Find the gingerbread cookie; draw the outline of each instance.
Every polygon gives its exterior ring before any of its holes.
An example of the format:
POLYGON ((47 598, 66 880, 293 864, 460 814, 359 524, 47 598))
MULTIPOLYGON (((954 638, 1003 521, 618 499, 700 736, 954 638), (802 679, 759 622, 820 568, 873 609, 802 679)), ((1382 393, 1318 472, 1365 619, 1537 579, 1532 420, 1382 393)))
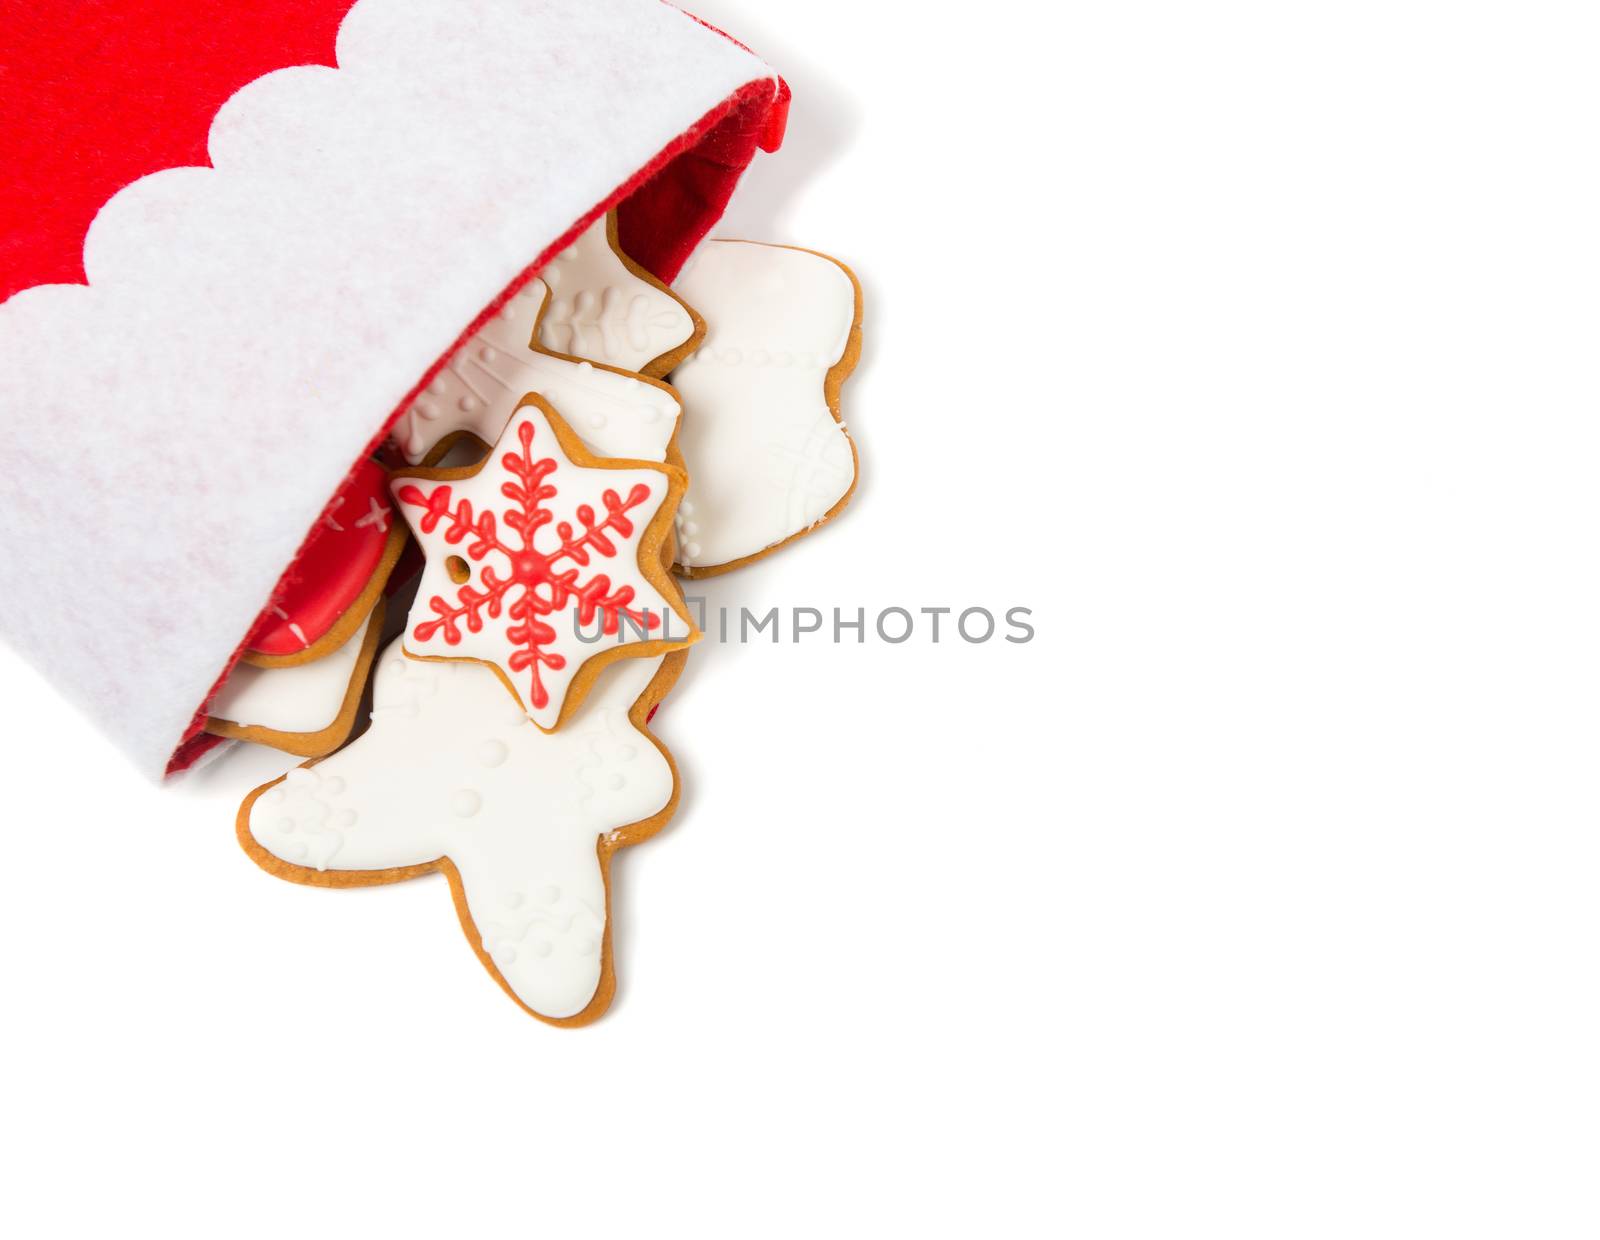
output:
POLYGON ((511 695, 541 729, 555 730, 576 709, 604 666, 622 657, 656 655, 687 647, 700 636, 661 561, 686 481, 680 469, 650 461, 594 457, 543 398, 526 395, 486 460, 464 468, 399 470, 391 478, 392 492, 427 560, 403 640, 407 653, 416 658, 472 659, 495 669, 511 695))
POLYGON ((380 641, 385 607, 381 598, 350 638, 332 654, 313 661, 279 667, 260 667, 240 662, 210 707, 205 730, 214 735, 266 745, 303 757, 325 756, 341 746, 352 731, 368 672, 380 641))
POLYGON ((478 957, 509 995, 531 1013, 553 1023, 584 1024, 605 1010, 614 989, 609 908, 609 861, 615 850, 651 835, 671 816, 678 797, 677 773, 669 752, 647 731, 646 718, 676 678, 686 655, 631 660, 611 670, 559 733, 534 728, 489 670, 472 662, 424 662, 406 657, 397 641, 382 656, 376 676, 371 727, 345 750, 254 791, 240 808, 237 825, 241 845, 260 866, 287 880, 333 887, 396 882, 438 869, 447 875, 463 929, 478 957))
POLYGON ((264 668, 284 668, 323 659, 347 643, 372 612, 406 543, 405 524, 394 520, 384 469, 373 461, 363 459, 324 512, 279 589, 277 599, 263 613, 246 642, 243 662, 264 668))
POLYGON ((548 263, 538 279, 550 290, 551 304, 539 327, 539 341, 552 352, 591 359, 660 379, 694 349, 704 333, 704 323, 693 308, 623 253, 618 242, 615 211, 590 226, 573 245, 548 263))
POLYGON ((710 576, 745 564, 810 531, 842 510, 855 486, 858 456, 839 414, 840 388, 860 358, 862 302, 858 281, 846 266, 824 255, 797 248, 744 241, 709 241, 702 246, 676 281, 676 288, 705 314, 709 331, 700 348, 670 375, 686 407, 681 443, 693 485, 678 514, 678 570, 690 577, 710 576))
POLYGON ((485 445, 496 442, 522 397, 531 391, 545 397, 597 455, 663 460, 681 411, 676 393, 666 383, 604 365, 551 353, 538 342, 539 325, 550 299, 544 282, 535 280, 514 296, 451 359, 406 412, 395 429, 395 441, 408 463, 434 465, 466 434, 485 445))

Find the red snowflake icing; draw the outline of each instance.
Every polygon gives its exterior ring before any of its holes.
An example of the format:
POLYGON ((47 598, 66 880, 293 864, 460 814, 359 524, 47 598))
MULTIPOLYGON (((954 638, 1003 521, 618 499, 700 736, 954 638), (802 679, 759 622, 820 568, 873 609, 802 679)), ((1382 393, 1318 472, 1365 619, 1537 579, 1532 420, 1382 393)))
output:
POLYGON ((512 672, 530 672, 529 706, 539 710, 549 704, 549 691, 540 679, 540 666, 560 671, 567 664, 565 655, 545 648, 557 640, 557 631, 543 619, 576 605, 578 623, 587 628, 598 614, 604 634, 616 635, 622 615, 647 632, 661 626, 660 616, 629 607, 636 593, 630 584, 614 589, 604 572, 580 581, 580 570, 590 567, 591 558, 614 558, 619 550, 611 535, 628 538, 636 528, 628 513, 651 498, 650 487, 637 483, 624 499, 612 488, 602 492, 603 518, 587 503, 574 510, 583 532, 564 520, 554 525, 561 544, 548 554, 535 549, 534 532, 556 519, 544 502, 556 496, 557 488, 544 480, 559 468, 554 458, 533 456, 534 425, 526 419, 517 424, 518 450, 506 451, 498 463, 516 480, 503 482, 499 491, 512 503, 497 517, 495 511, 474 512, 471 501, 463 497, 452 506, 452 487, 443 483, 426 492, 409 483, 396 490, 400 503, 422 509, 419 532, 430 535, 442 521, 448 523, 443 539, 452 546, 466 542, 465 555, 477 563, 496 551, 509 561, 509 576, 498 575, 493 564, 482 565, 481 588, 469 582, 459 585, 454 601, 433 594, 427 605, 438 618, 417 623, 412 632, 420 642, 441 634, 448 646, 461 643, 460 621, 474 634, 483 630, 485 618, 498 619, 503 611, 510 622, 504 634, 513 647, 507 663, 512 672), (502 540, 502 527, 516 534, 516 547, 502 540))

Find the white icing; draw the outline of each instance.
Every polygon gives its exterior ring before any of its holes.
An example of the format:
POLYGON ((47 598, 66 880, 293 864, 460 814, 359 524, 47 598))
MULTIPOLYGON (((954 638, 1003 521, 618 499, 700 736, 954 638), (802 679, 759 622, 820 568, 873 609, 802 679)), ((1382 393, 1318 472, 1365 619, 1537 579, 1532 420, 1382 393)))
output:
POLYGON ((679 406, 671 392, 644 381, 537 351, 532 346, 536 322, 548 291, 542 281, 534 281, 513 298, 450 359, 396 426, 395 439, 409 463, 421 462, 443 438, 457 431, 468 431, 487 444, 496 442, 520 399, 530 391, 545 397, 597 455, 661 460, 678 418, 679 406))
POLYGON ((355 671, 370 620, 370 615, 347 641, 327 656, 298 665, 264 668, 241 662, 236 665, 210 709, 211 717, 244 726, 253 726, 289 733, 315 733, 327 728, 338 718, 355 671))
POLYGON ((690 491, 678 514, 679 562, 688 567, 710 567, 756 553, 816 524, 849 490, 855 478, 854 458, 846 432, 828 408, 823 386, 828 372, 842 358, 854 320, 855 296, 851 279, 837 263, 809 252, 756 243, 711 240, 701 247, 674 286, 707 320, 707 334, 699 349, 671 374, 687 411, 679 441, 690 476, 690 491))
MULTIPOLYGON (((407 651, 420 655, 483 660, 500 668, 531 718, 543 728, 556 727, 569 685, 584 661, 597 653, 648 639, 623 618, 616 634, 585 642, 578 634, 579 601, 569 593, 557 599, 550 584, 535 584, 533 596, 520 580, 507 587, 499 609, 481 609, 476 627, 467 617, 456 622, 454 634, 440 625, 435 600, 454 605, 469 591, 493 590, 488 574, 501 583, 515 577, 525 539, 514 526, 523 506, 501 492, 503 486, 520 485, 503 463, 508 453, 519 452, 521 427, 534 430, 529 450, 533 460, 550 459, 556 466, 541 482, 548 495, 541 503, 554 516, 533 530, 532 548, 541 556, 552 556, 563 544, 562 524, 569 524, 574 538, 583 535, 585 505, 600 519, 607 515, 603 497, 608 491, 626 501, 634 488, 643 487, 648 496, 624 514, 629 529, 613 527, 603 535, 613 554, 595 546, 561 556, 553 567, 575 573, 574 587, 603 581, 602 593, 614 596, 631 590, 625 606, 657 620, 648 640, 666 637, 673 613, 667 601, 647 579, 639 564, 639 541, 669 493, 666 474, 651 469, 603 469, 578 466, 567 459, 542 409, 527 405, 514 416, 476 476, 444 483, 398 474, 390 482, 398 505, 417 537, 427 560, 403 638, 407 651), (405 498, 413 486, 427 496, 446 486, 451 513, 469 503, 471 520, 491 511, 495 519, 495 542, 487 546, 450 519, 425 530, 426 509, 405 498), (524 621, 515 611, 534 596, 552 633, 540 646, 560 661, 560 665, 515 666, 524 647, 510 632, 524 621), (460 585, 451 576, 451 564, 470 568, 471 579, 460 585), (538 701, 541 686, 548 700, 538 701)), ((596 639, 602 626, 596 617, 582 626, 584 636, 596 639)), ((680 641, 687 636, 688 625, 680 621, 671 635, 680 641)))
POLYGON ((325 871, 385 870, 449 859, 458 871, 473 924, 496 968, 524 1004, 547 1017, 571 1016, 585 1008, 599 983, 606 894, 596 851, 600 835, 659 813, 673 796, 672 768, 650 739, 633 726, 627 715, 661 665, 661 658, 626 660, 609 669, 567 725, 557 733, 541 733, 511 701, 490 669, 466 662, 424 662, 404 657, 398 640, 382 654, 376 674, 371 729, 333 757, 289 773, 284 782, 256 799, 249 818, 249 832, 264 849, 286 862, 325 871))
POLYGON ((605 218, 590 226, 573 245, 552 260, 540 275, 553 297, 540 329, 540 343, 554 351, 597 360, 626 369, 641 371, 652 361, 684 344, 693 334, 694 324, 681 305, 672 297, 631 272, 609 244, 605 218))

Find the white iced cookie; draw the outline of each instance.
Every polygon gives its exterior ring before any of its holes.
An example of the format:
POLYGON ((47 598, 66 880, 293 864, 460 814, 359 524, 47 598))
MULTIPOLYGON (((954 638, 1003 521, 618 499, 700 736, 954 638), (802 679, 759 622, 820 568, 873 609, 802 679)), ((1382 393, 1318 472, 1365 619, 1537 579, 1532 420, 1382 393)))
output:
POLYGON ((549 262, 540 274, 540 281, 549 288, 551 299, 539 326, 539 342, 548 349, 659 377, 668 373, 694 346, 704 328, 693 311, 667 288, 622 254, 617 238, 616 216, 614 211, 588 228, 573 245, 549 262))
POLYGON ((381 599, 353 635, 329 655, 308 662, 279 667, 261 667, 238 662, 210 707, 205 729, 212 734, 271 746, 306 758, 333 752, 349 735, 383 625, 384 605, 381 599))
POLYGON ((676 804, 676 773, 667 751, 644 729, 644 716, 674 678, 684 656, 629 661, 611 671, 560 733, 547 734, 534 727, 487 668, 467 662, 425 662, 406 657, 397 641, 379 657, 370 730, 341 752, 254 791, 239 810, 239 840, 257 863, 281 877, 316 885, 353 886, 399 881, 437 868, 448 875, 465 931, 484 963, 515 999, 546 1020, 599 1015, 611 991, 607 907, 607 868, 612 851, 658 830, 676 804))
POLYGON ((449 361, 404 414, 394 430, 394 439, 409 464, 438 458, 435 450, 468 432, 486 445, 496 443, 521 398, 530 391, 545 397, 598 455, 661 460, 681 412, 675 394, 662 383, 615 372, 589 362, 554 356, 536 345, 533 337, 549 292, 542 280, 535 280, 515 295, 449 361))
POLYGON ((707 334, 699 348, 670 375, 686 410, 679 441, 692 483, 677 517, 679 571, 701 577, 736 567, 815 527, 843 508, 857 479, 855 449, 839 417, 839 391, 860 353, 861 297, 854 275, 837 261, 805 250, 743 241, 710 241, 701 246, 674 285, 706 317, 707 334))

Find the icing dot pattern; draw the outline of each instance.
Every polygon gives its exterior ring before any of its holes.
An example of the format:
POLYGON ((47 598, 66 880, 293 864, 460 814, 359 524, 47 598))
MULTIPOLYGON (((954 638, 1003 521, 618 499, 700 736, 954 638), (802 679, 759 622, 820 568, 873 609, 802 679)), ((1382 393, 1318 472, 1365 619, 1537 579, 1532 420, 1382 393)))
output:
POLYGON ((598 368, 589 361, 558 358, 533 349, 533 336, 547 293, 543 280, 534 280, 514 297, 447 362, 445 368, 429 385, 427 396, 414 402, 395 428, 394 440, 409 464, 421 462, 446 438, 463 431, 490 445, 499 439, 523 396, 531 392, 544 396, 597 455, 661 460, 681 412, 675 393, 642 379, 598 368))

